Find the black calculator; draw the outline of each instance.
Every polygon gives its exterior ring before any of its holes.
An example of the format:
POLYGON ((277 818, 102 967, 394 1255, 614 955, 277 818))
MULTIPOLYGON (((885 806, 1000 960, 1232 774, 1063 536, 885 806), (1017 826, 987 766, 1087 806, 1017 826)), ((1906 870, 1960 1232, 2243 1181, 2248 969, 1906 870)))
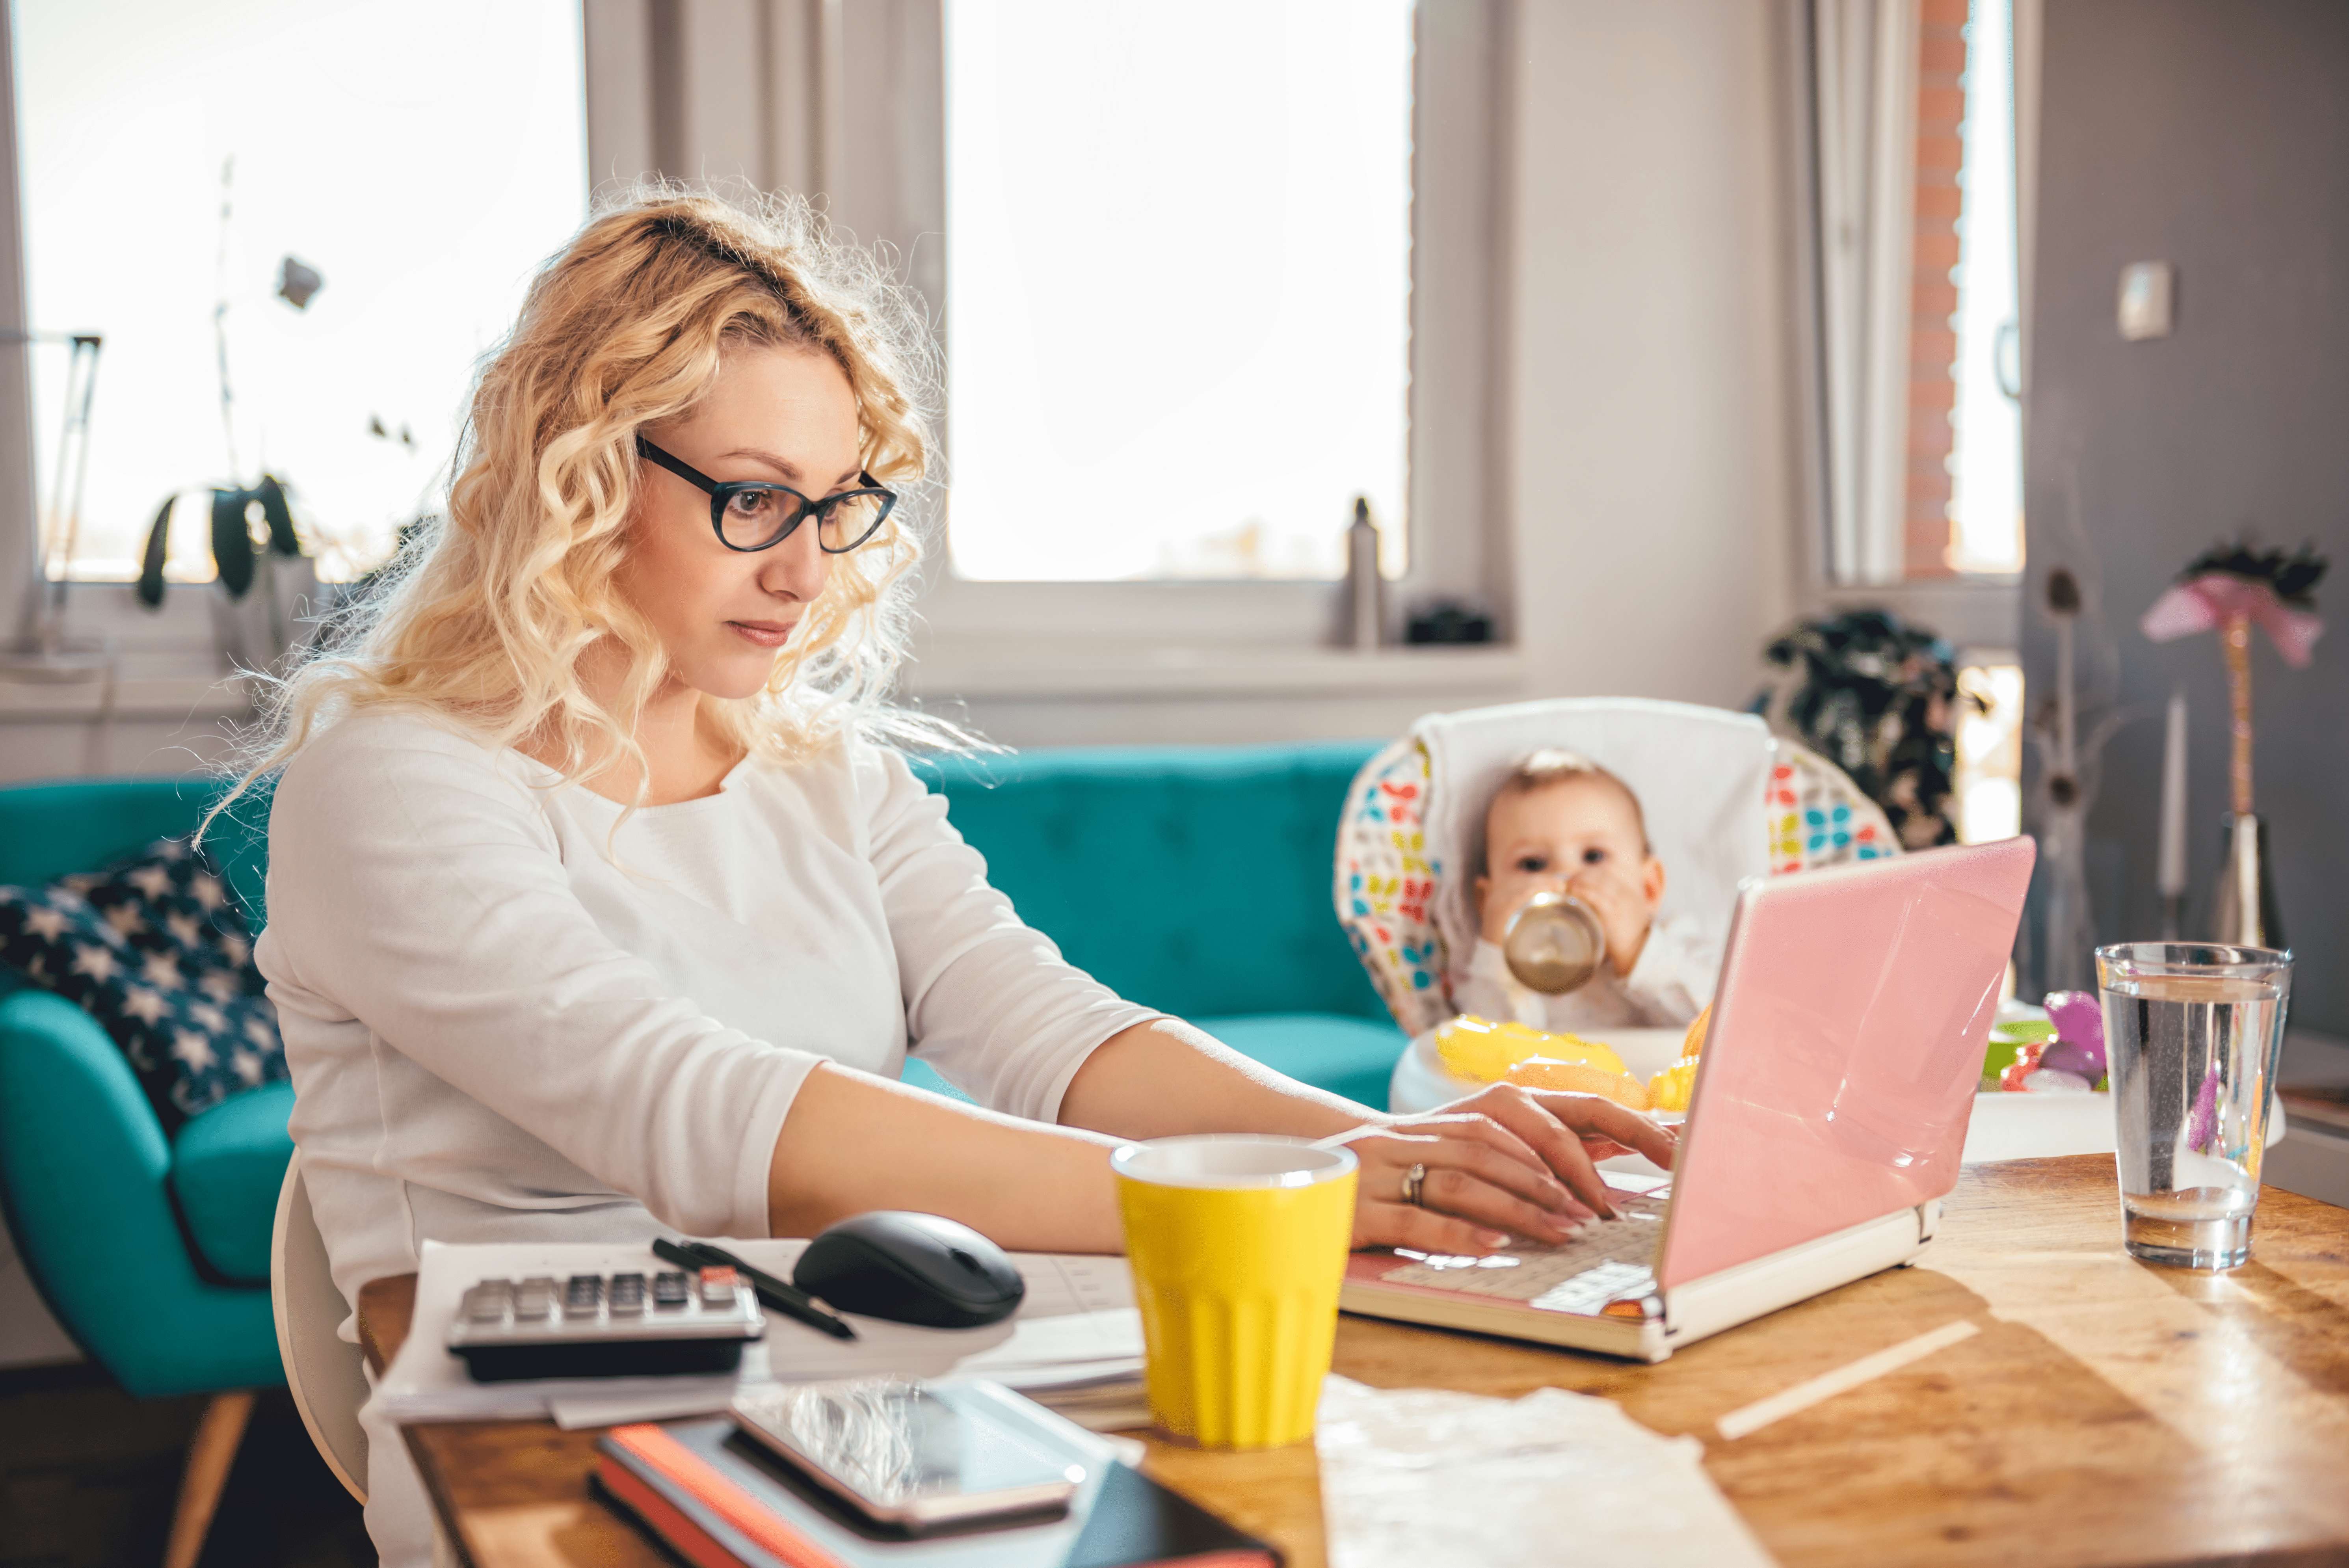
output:
POLYGON ((692 1273, 682 1271, 483 1280, 465 1292, 448 1334, 448 1350, 465 1360, 474 1381, 724 1372, 738 1367, 744 1345, 762 1337, 766 1323, 752 1285, 732 1268, 713 1267, 692 1273))

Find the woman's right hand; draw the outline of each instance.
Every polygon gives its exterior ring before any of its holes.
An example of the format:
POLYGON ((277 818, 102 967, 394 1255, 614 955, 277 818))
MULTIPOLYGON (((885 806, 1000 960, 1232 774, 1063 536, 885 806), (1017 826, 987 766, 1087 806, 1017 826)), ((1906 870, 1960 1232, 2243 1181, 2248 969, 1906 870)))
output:
POLYGON ((1590 1219, 1615 1214, 1596 1160, 1634 1152, 1669 1168, 1677 1147, 1676 1133, 1602 1096, 1497 1085, 1423 1116, 1389 1117, 1320 1141, 1353 1150, 1361 1163, 1352 1246, 1395 1246, 1453 1255, 1478 1255, 1506 1245, 1512 1235, 1541 1244, 1562 1241, 1590 1219), (1426 1167, 1416 1204, 1405 1199, 1408 1172, 1414 1164, 1426 1167))

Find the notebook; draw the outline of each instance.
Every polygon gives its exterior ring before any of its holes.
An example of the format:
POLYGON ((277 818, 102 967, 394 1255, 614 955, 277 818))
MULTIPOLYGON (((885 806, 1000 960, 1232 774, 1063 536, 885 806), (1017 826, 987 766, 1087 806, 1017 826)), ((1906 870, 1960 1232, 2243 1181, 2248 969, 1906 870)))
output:
POLYGON ((860 1519, 739 1433, 730 1419, 704 1420, 616 1428, 598 1442, 597 1492, 696 1568, 1280 1568, 1280 1553, 1123 1464, 1107 1460, 1094 1469, 1067 1514, 1045 1521, 916 1537, 885 1532, 860 1519))

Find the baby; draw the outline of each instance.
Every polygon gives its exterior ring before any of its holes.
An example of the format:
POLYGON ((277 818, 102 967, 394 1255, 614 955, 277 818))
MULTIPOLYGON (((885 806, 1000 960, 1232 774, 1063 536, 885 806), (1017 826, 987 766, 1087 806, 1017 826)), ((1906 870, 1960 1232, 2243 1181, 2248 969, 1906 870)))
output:
POLYGON ((1665 886, 1665 868, 1650 850, 1642 809, 1634 793, 1613 774, 1574 753, 1544 748, 1514 765, 1486 809, 1484 868, 1475 883, 1480 938, 1464 972, 1454 972, 1452 999, 1461 1012, 1565 1032, 1610 1026, 1670 1026, 1688 1023, 1711 999, 1719 962, 1688 917, 1655 918, 1665 886), (1554 997, 1533 992, 1512 976, 1501 948, 1511 919, 1536 893, 1570 892, 1595 909, 1606 935, 1607 960, 1595 978, 1576 992, 1554 997))

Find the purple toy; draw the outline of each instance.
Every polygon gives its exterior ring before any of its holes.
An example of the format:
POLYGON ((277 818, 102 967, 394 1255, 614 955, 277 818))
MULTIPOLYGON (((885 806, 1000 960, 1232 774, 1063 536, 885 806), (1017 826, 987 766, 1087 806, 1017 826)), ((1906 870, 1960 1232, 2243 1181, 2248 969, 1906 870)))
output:
POLYGON ((2216 1153, 2217 1113, 2216 1097, 2220 1081, 2218 1066, 2214 1063, 2208 1070, 2197 1092, 2187 1137, 2189 1147, 2199 1152, 2216 1153))
POLYGON ((2108 1068, 2100 1000, 2095 993, 2083 992, 2048 992, 2043 1004, 2056 1031, 2056 1041, 2043 1053, 2040 1063, 2044 1067, 2080 1074, 2092 1084, 2106 1075, 2108 1068))
POLYGON ((2039 1065, 2044 1070, 2052 1070, 2075 1075, 2091 1085, 2105 1075, 2105 1064, 2101 1054, 2068 1041, 2059 1040, 2047 1047, 2041 1055, 2039 1065))

